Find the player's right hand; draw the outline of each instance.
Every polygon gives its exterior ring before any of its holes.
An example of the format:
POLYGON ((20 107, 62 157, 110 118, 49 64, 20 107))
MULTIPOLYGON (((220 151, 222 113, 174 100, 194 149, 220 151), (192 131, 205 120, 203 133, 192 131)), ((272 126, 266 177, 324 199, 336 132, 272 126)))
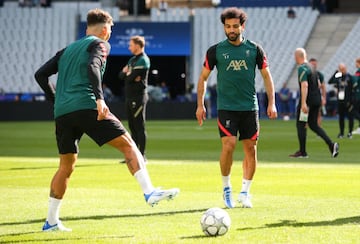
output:
POLYGON ((97 120, 102 120, 106 118, 107 117, 109 113, 109 109, 106 104, 104 100, 100 99, 98 99, 97 101, 96 99, 97 109, 98 113, 97 120))
POLYGON ((302 112, 307 114, 308 112, 308 108, 307 104, 302 104, 301 106, 301 110, 302 112))
POLYGON ((198 106, 196 112, 196 117, 198 122, 201 127, 202 125, 204 120, 206 120, 206 108, 203 106, 198 106))

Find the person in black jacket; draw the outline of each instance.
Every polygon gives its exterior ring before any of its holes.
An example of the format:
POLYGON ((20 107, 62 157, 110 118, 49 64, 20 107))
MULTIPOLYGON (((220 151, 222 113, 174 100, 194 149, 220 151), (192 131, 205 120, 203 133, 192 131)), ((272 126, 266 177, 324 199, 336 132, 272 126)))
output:
POLYGON ((148 75, 150 67, 150 60, 144 51, 145 47, 145 39, 141 36, 131 36, 129 43, 129 49, 133 56, 129 60, 126 66, 124 66, 119 74, 119 78, 125 81, 125 98, 126 110, 128 118, 128 122, 132 138, 133 138, 145 160, 146 136, 145 124, 146 118, 146 106, 148 99, 147 89, 148 83, 148 75))
POLYGON ((328 83, 333 84, 337 91, 338 111, 339 123, 339 127, 340 131, 337 138, 344 138, 345 122, 345 117, 347 117, 349 122, 348 127, 348 132, 347 137, 352 139, 352 133, 354 125, 354 119, 352 114, 348 112, 348 107, 350 102, 352 90, 352 79, 351 74, 347 72, 347 68, 344 63, 340 63, 337 70, 328 83))

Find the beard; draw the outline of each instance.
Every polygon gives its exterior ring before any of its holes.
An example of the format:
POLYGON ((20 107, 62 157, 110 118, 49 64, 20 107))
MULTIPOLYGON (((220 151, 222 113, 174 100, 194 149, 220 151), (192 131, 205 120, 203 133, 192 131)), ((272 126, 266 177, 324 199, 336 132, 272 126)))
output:
POLYGON ((240 34, 239 32, 239 34, 235 33, 226 33, 226 35, 229 41, 235 41, 239 38, 240 34))

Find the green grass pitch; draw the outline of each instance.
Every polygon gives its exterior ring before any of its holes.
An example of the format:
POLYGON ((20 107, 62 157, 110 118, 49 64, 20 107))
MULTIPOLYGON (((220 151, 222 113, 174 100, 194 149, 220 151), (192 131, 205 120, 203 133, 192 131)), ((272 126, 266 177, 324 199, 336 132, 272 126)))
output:
MULTIPOLYGON (((206 209, 217 206, 223 208, 221 182, 218 160, 221 147, 215 120, 207 120, 202 128, 194 121, 147 121, 148 139, 147 156, 149 161, 148 169, 155 186, 170 187, 180 187, 181 193, 175 200, 162 202, 153 208, 145 204, 139 185, 129 173, 126 166, 118 162, 123 159, 121 154, 109 146, 99 147, 86 136, 81 139, 79 158, 61 209, 60 216, 66 226, 74 230, 70 233, 42 233, 41 228, 47 214, 49 184, 58 164, 53 122, 0 122, 0 243, 303 243, 360 243, 360 135, 354 135, 352 139, 341 139, 339 158, 331 158, 325 143, 312 132, 308 130, 308 159, 292 159, 287 156, 298 148, 294 121, 270 120, 260 120, 261 129, 258 147, 258 167, 251 190, 254 209, 239 208, 227 209, 232 221, 229 233, 220 237, 207 237, 202 233, 199 222, 202 214, 206 209)), ((241 164, 243 155, 241 145, 237 145, 232 172, 232 181, 235 199, 240 188, 242 171, 241 164)), ((337 120, 324 120, 323 126, 331 138, 335 138, 338 132, 337 120)))

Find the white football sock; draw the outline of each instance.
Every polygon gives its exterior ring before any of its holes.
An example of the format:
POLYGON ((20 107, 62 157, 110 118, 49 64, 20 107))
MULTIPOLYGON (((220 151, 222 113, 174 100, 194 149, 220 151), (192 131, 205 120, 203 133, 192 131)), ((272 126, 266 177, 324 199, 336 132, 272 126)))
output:
POLYGON ((62 199, 58 199, 51 197, 49 199, 49 204, 48 215, 47 220, 50 225, 55 225, 59 220, 59 212, 61 204, 62 199))
POLYGON ((227 187, 231 187, 230 176, 230 175, 226 176, 222 176, 223 188, 227 187))
POLYGON ((253 180, 249 180, 243 179, 242 181, 242 185, 241 192, 245 192, 249 193, 250 192, 250 188, 252 181, 253 180))
POLYGON ((139 183, 142 189, 144 194, 150 194, 152 191, 153 193, 154 188, 152 184, 148 173, 146 169, 147 168, 143 168, 139 170, 138 170, 134 175, 137 180, 139 183))

